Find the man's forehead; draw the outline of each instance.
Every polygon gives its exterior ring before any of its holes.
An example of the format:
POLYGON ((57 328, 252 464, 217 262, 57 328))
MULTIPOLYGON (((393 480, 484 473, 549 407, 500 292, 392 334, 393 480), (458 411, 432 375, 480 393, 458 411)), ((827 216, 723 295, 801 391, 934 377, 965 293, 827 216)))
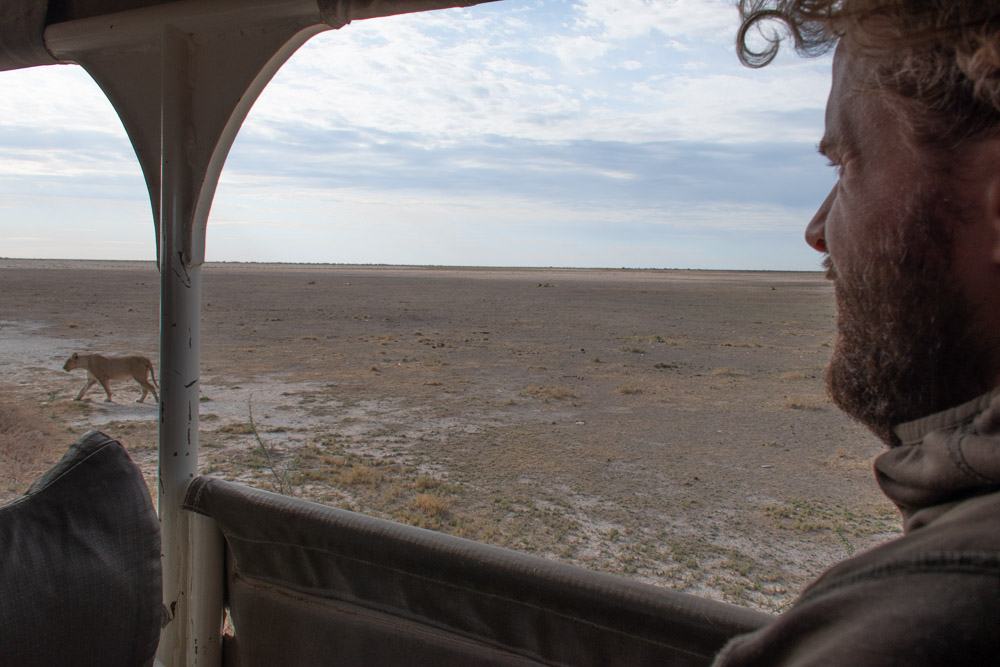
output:
POLYGON ((846 154, 853 152, 855 143, 851 129, 851 121, 846 112, 845 105, 834 102, 832 92, 831 99, 828 103, 826 112, 824 133, 818 144, 819 153, 835 161, 843 159, 846 154))
POLYGON ((833 156, 852 151, 856 148, 855 125, 860 121, 869 102, 863 94, 864 83, 870 74, 870 66, 859 58, 853 57, 842 42, 835 52, 833 63, 831 88, 826 107, 824 135, 819 144, 819 150, 823 155, 833 156))

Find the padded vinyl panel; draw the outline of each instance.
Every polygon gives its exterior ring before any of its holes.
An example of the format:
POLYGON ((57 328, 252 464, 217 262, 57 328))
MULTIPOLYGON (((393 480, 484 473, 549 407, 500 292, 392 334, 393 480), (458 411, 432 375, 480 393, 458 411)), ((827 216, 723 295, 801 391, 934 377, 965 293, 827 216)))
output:
POLYGON ((227 542, 227 600, 236 634, 223 647, 225 665, 478 665, 706 665, 730 637, 758 628, 772 619, 769 615, 446 535, 201 476, 190 484, 184 507, 215 519, 227 542))
POLYGON ((152 663, 158 642, 162 612, 162 589, 159 524, 142 474, 120 443, 92 430, 71 446, 60 462, 35 482, 25 495, 0 508, 0 665, 138 666, 152 663))

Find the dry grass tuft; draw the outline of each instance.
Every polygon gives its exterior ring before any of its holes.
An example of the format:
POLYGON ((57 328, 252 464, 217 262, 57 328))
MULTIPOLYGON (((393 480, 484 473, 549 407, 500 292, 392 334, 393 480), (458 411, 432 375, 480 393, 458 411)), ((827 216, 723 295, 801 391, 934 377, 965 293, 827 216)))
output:
POLYGON ((524 389, 522 393, 547 402, 551 400, 568 400, 578 398, 578 394, 567 387, 563 386, 539 386, 535 385, 524 389))
POLYGON ((815 411, 822 410, 826 403, 824 398, 816 396, 805 396, 791 395, 787 396, 784 404, 786 408, 797 410, 804 410, 815 411))
POLYGON ((851 453, 843 447, 839 447, 834 454, 829 457, 825 460, 826 465, 834 469, 851 470, 866 470, 872 468, 872 462, 865 458, 859 457, 851 453))
POLYGON ((255 430, 252 424, 244 422, 245 423, 233 423, 222 426, 217 429, 218 433, 232 434, 237 435, 244 435, 253 434, 255 430))
POLYGON ((429 517, 442 517, 447 516, 449 510, 449 506, 447 502, 439 497, 428 493, 422 493, 417 496, 414 501, 414 508, 429 517))
POLYGON ((351 468, 341 471, 339 477, 339 481, 344 484, 351 485, 356 485, 377 486, 384 480, 384 475, 382 471, 366 465, 360 464, 355 464, 351 468))
POLYGON ((641 388, 631 385, 623 385, 618 387, 618 391, 623 394, 629 395, 640 394, 644 392, 641 388))
POLYGON ((625 338, 625 342, 634 343, 657 344, 662 344, 672 346, 676 346, 684 344, 688 342, 687 338, 669 337, 656 334, 649 335, 639 335, 629 336, 625 338))
POLYGON ((27 407, 6 401, 0 402, 0 503, 9 496, 25 491, 35 479, 59 458, 59 445, 65 444, 50 433, 46 424, 41 423, 41 418, 33 416, 27 407))
POLYGON ((441 481, 429 475, 421 475, 416 479, 414 484, 418 490, 423 491, 436 488, 441 485, 441 481))

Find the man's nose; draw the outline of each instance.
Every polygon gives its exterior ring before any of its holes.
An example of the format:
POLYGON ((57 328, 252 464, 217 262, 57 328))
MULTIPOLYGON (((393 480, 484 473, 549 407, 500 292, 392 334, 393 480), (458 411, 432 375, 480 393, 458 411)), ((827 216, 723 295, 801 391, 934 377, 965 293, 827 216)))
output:
POLYGON ((826 253, 828 250, 825 238, 825 224, 836 195, 837 186, 835 185, 806 228, 805 237, 806 242, 813 248, 820 252, 826 253))

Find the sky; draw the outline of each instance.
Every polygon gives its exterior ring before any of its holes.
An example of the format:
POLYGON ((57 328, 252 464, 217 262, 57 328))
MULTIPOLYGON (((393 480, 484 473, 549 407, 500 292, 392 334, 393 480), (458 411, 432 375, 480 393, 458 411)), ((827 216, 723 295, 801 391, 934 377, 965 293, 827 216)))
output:
MULTIPOLYGON (((504 0, 474 7, 360 21, 313 37, 285 64, 256 101, 230 151, 209 217, 206 245, 207 261, 298 262, 472 266, 601 267, 761 270, 819 270, 820 257, 802 241, 805 226, 836 179, 816 150, 830 81, 830 58, 802 59, 787 50, 769 67, 755 71, 740 66, 732 46, 739 16, 729 0, 504 0)), ((149 201, 137 160, 114 110, 82 68, 70 65, 0 72, 0 257, 154 260, 156 250, 149 201)))

